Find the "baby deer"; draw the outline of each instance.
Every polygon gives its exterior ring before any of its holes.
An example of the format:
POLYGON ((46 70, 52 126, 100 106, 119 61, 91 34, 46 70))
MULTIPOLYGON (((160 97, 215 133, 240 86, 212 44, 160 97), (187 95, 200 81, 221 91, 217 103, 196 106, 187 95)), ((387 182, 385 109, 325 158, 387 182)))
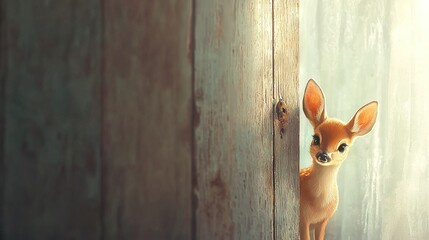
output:
POLYGON ((348 123, 344 123, 334 118, 327 117, 324 94, 321 89, 314 80, 310 79, 307 84, 304 95, 303 102, 303 109, 306 116, 314 128, 314 133, 310 148, 310 152, 313 162, 310 168, 300 169, 300 236, 301 240, 310 240, 310 229, 315 229, 315 239, 324 240, 325 230, 328 222, 335 212, 337 208, 339 199, 338 195, 337 178, 337 174, 342 162, 346 159, 352 144, 356 137, 365 135, 373 128, 377 115, 378 103, 375 101, 371 102, 359 109, 348 123))

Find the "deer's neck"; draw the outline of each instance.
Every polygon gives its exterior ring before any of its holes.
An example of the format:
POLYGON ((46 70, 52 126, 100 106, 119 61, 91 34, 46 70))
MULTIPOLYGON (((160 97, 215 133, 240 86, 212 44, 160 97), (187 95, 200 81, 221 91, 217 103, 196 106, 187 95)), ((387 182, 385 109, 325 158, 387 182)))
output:
MULTIPOLYGON (((312 192, 316 198, 331 198, 336 196, 337 192, 337 174, 340 166, 321 166, 314 163, 311 167, 311 173, 308 180, 308 184, 311 186, 312 192)), ((330 199, 325 199, 328 200, 330 199)))

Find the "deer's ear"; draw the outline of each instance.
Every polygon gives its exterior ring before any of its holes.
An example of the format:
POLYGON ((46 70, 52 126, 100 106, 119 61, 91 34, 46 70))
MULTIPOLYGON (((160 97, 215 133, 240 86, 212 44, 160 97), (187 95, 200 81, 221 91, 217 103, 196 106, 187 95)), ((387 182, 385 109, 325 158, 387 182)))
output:
POLYGON ((353 137, 358 136, 362 136, 370 132, 372 129, 376 121, 378 110, 378 101, 374 101, 367 104, 358 110, 354 116, 349 122, 347 125, 353 136, 353 137))
POLYGON ((313 126, 315 128, 327 118, 325 107, 325 100, 323 92, 316 82, 312 79, 310 79, 307 84, 305 90, 303 101, 303 109, 306 116, 309 120, 313 126))

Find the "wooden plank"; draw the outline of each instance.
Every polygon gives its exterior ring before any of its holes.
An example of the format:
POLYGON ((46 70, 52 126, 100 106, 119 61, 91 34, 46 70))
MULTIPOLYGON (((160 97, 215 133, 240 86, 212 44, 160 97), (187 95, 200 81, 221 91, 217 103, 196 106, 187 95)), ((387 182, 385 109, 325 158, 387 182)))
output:
POLYGON ((50 1, 4 0, 7 41, 6 42, 6 64, 5 94, 4 179, 5 183, 2 204, 2 239, 96 239, 100 237, 100 161, 99 146, 100 142, 99 115, 100 64, 99 60, 100 24, 101 17, 99 1, 73 0, 50 1))
MULTIPOLYGON (((4 177, 5 173, 4 156, 4 138, 5 116, 4 108, 5 106, 5 99, 4 95, 5 91, 6 71, 6 67, 7 55, 4 53, 7 51, 6 44, 6 19, 5 0, 0 0, 0 207, 4 207, 4 193, 5 181, 4 177)), ((0 211, 0 239, 2 239, 4 228, 3 214, 0 211)))
POLYGON ((274 77, 275 95, 278 100, 281 95, 286 102, 289 121, 288 121, 283 138, 280 137, 279 129, 275 127, 274 143, 275 171, 275 239, 299 239, 299 130, 299 96, 298 91, 299 87, 298 72, 299 42, 299 15, 298 0, 274 0, 274 77))
POLYGON ((195 136, 195 160, 196 180, 195 184, 196 202, 196 239, 273 239, 273 148, 272 95, 273 91, 272 66, 272 7, 271 2, 218 0, 217 1, 196 1, 195 58, 195 86, 194 90, 196 107, 195 136))
POLYGON ((192 64, 189 46, 191 38, 191 1, 178 0, 160 1, 128 1, 125 5, 122 1, 106 0, 104 4, 105 41, 104 60, 103 113, 103 177, 104 239, 191 239, 191 169, 192 147, 192 64))

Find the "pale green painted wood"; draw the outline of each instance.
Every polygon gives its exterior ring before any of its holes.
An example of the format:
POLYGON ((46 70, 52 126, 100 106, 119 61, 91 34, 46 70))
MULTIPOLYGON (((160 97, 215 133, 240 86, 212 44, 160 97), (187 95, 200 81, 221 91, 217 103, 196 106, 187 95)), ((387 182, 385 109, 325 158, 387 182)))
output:
POLYGON ((273 128, 272 113, 273 93, 272 32, 272 6, 270 1, 241 1, 219 0, 217 1, 196 1, 195 58, 195 98, 196 110, 195 135, 196 184, 194 189, 196 197, 196 239, 273 239, 273 128))
POLYGON ((298 0, 274 0, 274 76, 275 98, 283 97, 287 107, 288 119, 285 128, 285 133, 282 139, 277 125, 274 137, 275 175, 275 239, 299 239, 299 130, 299 122, 300 100, 298 92, 299 86, 298 72, 299 40, 299 4, 298 0))

